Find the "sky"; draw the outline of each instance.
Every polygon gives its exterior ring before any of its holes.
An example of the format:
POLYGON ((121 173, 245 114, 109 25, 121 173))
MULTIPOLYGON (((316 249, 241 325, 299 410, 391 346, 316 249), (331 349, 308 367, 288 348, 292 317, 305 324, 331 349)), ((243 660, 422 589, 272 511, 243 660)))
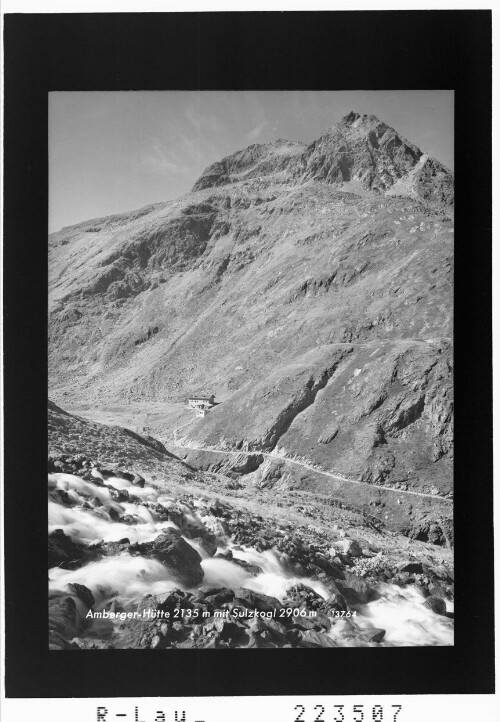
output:
POLYGON ((453 91, 181 91, 50 92, 49 98, 49 232, 89 219, 136 209, 152 203, 173 199, 187 192, 208 165, 253 143, 264 143, 281 138, 309 143, 351 110, 374 114, 427 153, 453 170, 453 123, 454 101, 453 91))

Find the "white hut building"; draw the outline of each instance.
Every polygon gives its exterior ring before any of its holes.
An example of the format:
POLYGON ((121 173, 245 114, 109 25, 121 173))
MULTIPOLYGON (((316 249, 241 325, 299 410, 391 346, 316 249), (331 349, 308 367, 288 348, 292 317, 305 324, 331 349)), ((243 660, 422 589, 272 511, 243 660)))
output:
POLYGON ((204 416, 207 411, 216 405, 215 400, 215 396, 211 395, 210 397, 198 396, 193 396, 188 399, 188 405, 192 408, 197 410, 199 416, 204 416))

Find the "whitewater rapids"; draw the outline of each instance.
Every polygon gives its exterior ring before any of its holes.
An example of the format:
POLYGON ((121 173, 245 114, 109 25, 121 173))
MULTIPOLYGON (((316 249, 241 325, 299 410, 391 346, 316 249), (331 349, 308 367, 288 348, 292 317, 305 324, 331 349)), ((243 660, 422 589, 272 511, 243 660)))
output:
MULTIPOLYGON (((192 505, 184 504, 150 486, 139 487, 122 478, 108 477, 101 486, 67 473, 49 473, 49 533, 59 529, 74 542, 90 547, 101 542, 119 542, 127 539, 131 543, 152 542, 164 529, 173 528, 183 531, 172 520, 165 521, 155 508, 181 510, 184 519, 206 528, 216 535, 219 553, 231 550, 234 559, 259 567, 262 571, 255 575, 232 560, 211 557, 201 544, 183 535, 184 540, 200 553, 204 587, 225 587, 235 590, 243 588, 268 595, 282 601, 286 599, 288 589, 302 583, 327 600, 332 594, 320 581, 305 577, 293 576, 286 570, 273 550, 260 552, 253 548, 235 545, 222 531, 220 520, 210 514, 204 500, 195 500, 192 505), (129 499, 118 501, 119 492, 125 492, 129 499)), ((385 629, 384 646, 453 645, 453 623, 450 618, 438 615, 424 605, 425 597, 414 584, 403 587, 391 584, 378 584, 379 598, 359 608, 355 617, 336 620, 328 634, 342 646, 348 645, 342 634, 351 629, 360 631, 376 628, 385 629)), ((94 597, 96 609, 102 608, 111 600, 119 598, 130 602, 139 601, 145 594, 159 594, 181 588, 185 591, 196 591, 180 585, 172 571, 157 560, 120 551, 96 561, 91 561, 76 569, 69 570, 56 567, 49 569, 49 593, 68 593, 68 584, 80 584, 90 589, 94 597)), ((452 603, 447 601, 447 611, 452 611, 452 603)))

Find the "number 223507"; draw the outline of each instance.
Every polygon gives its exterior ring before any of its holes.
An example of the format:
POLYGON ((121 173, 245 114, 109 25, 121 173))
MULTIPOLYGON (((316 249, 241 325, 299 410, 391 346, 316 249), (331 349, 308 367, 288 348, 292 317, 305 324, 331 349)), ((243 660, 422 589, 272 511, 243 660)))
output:
POLYGON ((334 705, 329 709, 319 704, 313 707, 309 714, 305 706, 298 704, 294 709, 297 714, 292 722, 403 722, 397 719, 403 705, 392 705, 386 709, 381 705, 355 705, 351 706, 340 704, 334 705))

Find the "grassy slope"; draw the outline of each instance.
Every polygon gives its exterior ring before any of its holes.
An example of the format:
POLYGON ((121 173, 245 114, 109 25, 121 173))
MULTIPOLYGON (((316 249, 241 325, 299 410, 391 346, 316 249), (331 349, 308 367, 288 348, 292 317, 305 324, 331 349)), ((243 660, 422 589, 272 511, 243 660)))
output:
MULTIPOLYGON (((358 163, 361 174, 346 186, 360 193, 346 192, 330 182, 345 170, 334 160, 339 134, 327 134, 309 148, 290 151, 295 170, 317 180, 293 180, 262 147, 251 148, 218 165, 205 178, 221 172, 224 185, 200 189, 176 201, 117 216, 89 221, 51 236, 50 388, 52 397, 68 408, 126 404, 143 414, 145 406, 180 402, 193 392, 215 392, 224 403, 185 430, 187 438, 201 446, 279 448, 283 453, 302 456, 330 470, 352 473, 379 484, 406 483, 415 488, 448 493, 451 489, 452 383, 452 290, 453 228, 450 209, 431 207, 414 198, 367 193, 366 182, 374 183, 372 158, 387 161, 380 148, 394 142, 393 132, 382 125, 370 153, 353 125, 339 135, 354 140, 351 162, 358 163)), ((427 187, 449 190, 453 185, 446 171, 425 161, 427 187)), ((411 167, 414 147, 400 146, 398 164, 411 167)), ((387 183, 390 165, 384 164, 378 183, 387 183)))
POLYGON ((355 488, 353 498, 345 497, 344 489, 339 487, 332 497, 331 491, 318 484, 314 474, 306 473, 302 475, 310 483, 277 489, 273 485, 260 487, 254 483, 236 484, 226 475, 231 469, 221 469, 222 473, 196 472, 187 464, 203 465, 204 460, 193 455, 187 455, 186 464, 168 454, 153 451, 147 438, 133 437, 124 428, 97 423, 69 414, 49 401, 49 453, 54 457, 64 454, 71 457, 81 453, 105 468, 140 473, 150 483, 177 497, 187 494, 211 500, 218 498, 234 507, 280 523, 285 519, 295 525, 297 529, 307 529, 314 534, 321 533, 330 535, 336 528, 348 529, 350 536, 394 556, 428 553, 439 558, 450 558, 449 551, 398 536, 398 542, 395 548, 393 533, 407 530, 413 522, 415 526, 434 520, 435 516, 429 503, 416 504, 413 511, 406 506, 398 506, 395 499, 374 487, 368 496, 361 487, 355 488), (370 520, 377 518, 382 528, 375 532, 370 520), (368 506, 369 498, 376 499, 378 506, 368 506))

